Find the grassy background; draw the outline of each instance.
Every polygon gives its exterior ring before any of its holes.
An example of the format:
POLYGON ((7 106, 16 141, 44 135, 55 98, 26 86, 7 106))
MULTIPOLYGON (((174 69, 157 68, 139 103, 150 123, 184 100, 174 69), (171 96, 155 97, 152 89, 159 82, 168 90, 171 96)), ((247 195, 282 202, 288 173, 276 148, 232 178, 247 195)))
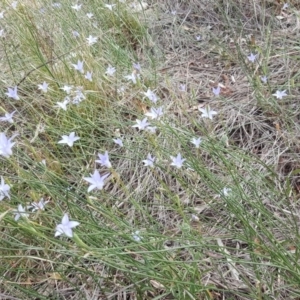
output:
POLYGON ((300 5, 290 0, 288 9, 282 10, 284 2, 268 1, 150 1, 139 11, 140 4, 113 2, 117 5, 110 11, 102 1, 86 0, 79 11, 72 9, 74 2, 62 0, 59 8, 48 1, 32 0, 19 3, 14 10, 8 2, 2 2, 0 11, 5 10, 0 26, 4 31, 0 47, 1 57, 1 114, 15 110, 14 124, 1 122, 1 131, 8 136, 19 133, 10 159, 1 158, 1 174, 11 189, 11 198, 0 201, 0 251, 1 255, 0 278, 0 299, 300 299, 299 242, 299 70, 299 25, 300 5), (163 105, 165 114, 160 120, 151 121, 157 128, 155 135, 131 127, 153 105, 143 94, 149 88, 155 91, 160 99, 157 106, 163 105), (87 193, 87 185, 84 179, 97 168, 101 174, 109 171, 95 163, 98 153, 109 152, 112 165, 111 175, 103 190, 87 193), (54 106, 67 95, 61 89, 65 84, 81 88, 87 98, 78 105, 69 104, 66 112, 54 106), (55 228, 65 213, 81 224, 74 229, 74 238, 54 237, 55 228), (49 201, 45 208, 15 222, 14 214, 18 204, 25 206, 42 198, 49 201), (73 131, 81 138, 71 148, 57 143, 62 136, 73 131), (142 64, 140 78, 135 86, 123 77, 132 73, 135 62, 142 64), (71 66, 83 59, 85 71, 93 71, 93 81, 89 82, 71 66), (187 161, 180 170, 170 166, 170 156, 175 156, 180 152, 187 161), (202 118, 198 109, 208 105, 219 113, 211 120, 202 118), (12 100, 5 95, 7 88, 18 85, 20 101, 12 100), (146 168, 142 162, 150 152, 156 158, 155 168, 146 168), (49 82, 49 91, 43 94, 36 86, 44 81, 49 82), (286 90, 288 95, 279 101, 272 95, 278 90, 286 90), (85 39, 90 35, 98 37, 98 42, 89 47, 85 39), (114 77, 104 73, 109 64, 117 68, 114 77), (200 148, 195 148, 190 141, 199 136, 203 138, 200 148), (252 52, 258 54, 256 62, 251 64, 246 57, 252 52), (211 91, 221 83, 221 94, 217 98, 211 91), (125 147, 120 147, 112 141, 121 136, 125 147), (267 85, 260 82, 263 75, 268 77, 267 85), (180 84, 186 85, 186 91, 179 91, 180 84), (224 187, 232 190, 227 196, 223 191, 224 187), (76 38, 72 35, 74 30, 81 34, 76 38), (90 20, 85 14, 90 12, 94 15, 90 20), (141 239, 135 241, 136 230, 141 239))

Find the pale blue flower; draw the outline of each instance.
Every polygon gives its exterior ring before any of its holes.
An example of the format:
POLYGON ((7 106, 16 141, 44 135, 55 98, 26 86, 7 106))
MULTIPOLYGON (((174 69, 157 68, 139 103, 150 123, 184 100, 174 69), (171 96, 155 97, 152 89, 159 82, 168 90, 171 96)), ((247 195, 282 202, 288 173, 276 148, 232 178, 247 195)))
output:
POLYGON ((79 11, 81 8, 82 4, 76 4, 70 7, 77 11, 79 11))
POLYGON ((70 147, 72 147, 74 143, 74 142, 80 139, 79 137, 75 135, 75 132, 72 132, 68 135, 64 135, 62 136, 62 140, 61 140, 57 143, 62 144, 66 144, 70 147))
POLYGON ((68 215, 66 214, 64 214, 61 224, 58 224, 56 227, 55 237, 59 236, 63 234, 65 234, 67 237, 72 238, 73 236, 72 228, 76 227, 76 226, 80 225, 80 223, 76 221, 70 221, 68 215))
POLYGON ((38 89, 45 93, 47 93, 48 89, 48 85, 50 85, 44 81, 43 84, 38 84, 38 89))
POLYGON ((149 88, 148 88, 147 92, 142 93, 148 98, 148 99, 154 103, 156 103, 158 100, 158 98, 154 92, 149 88))
POLYGON ((111 168, 112 166, 109 160, 109 158, 108 151, 104 151, 106 152, 103 154, 98 153, 99 160, 96 160, 96 162, 100 164, 102 166, 106 166, 107 168, 111 168))
POLYGON ((148 166, 152 168, 153 166, 154 168, 155 157, 152 157, 150 153, 148 153, 147 158, 147 159, 141 161, 144 163, 144 166, 148 166))
POLYGON ((67 109, 67 105, 70 101, 70 98, 69 97, 65 97, 64 101, 62 102, 57 102, 55 106, 56 107, 63 109, 65 112, 67 109))
POLYGON ((85 180, 91 184, 88 189, 87 191, 89 192, 95 189, 102 190, 104 186, 104 180, 110 175, 109 173, 102 176, 101 177, 99 173, 96 169, 93 174, 89 174, 92 176, 90 177, 84 177, 84 181, 85 180))
POLYGON ((15 215, 14 220, 17 221, 18 221, 20 217, 26 218, 30 215, 27 213, 26 212, 25 206, 24 208, 21 204, 19 204, 17 209, 18 210, 14 211, 15 215))
POLYGON ((182 92, 186 92, 186 84, 180 84, 179 86, 179 90, 182 92))
POLYGON ((116 68, 111 66, 112 65, 109 65, 106 70, 105 74, 110 75, 108 76, 113 76, 116 71, 116 68))
POLYGON ((118 138, 117 139, 113 139, 114 143, 118 144, 120 147, 123 147, 123 143, 122 139, 118 138))
POLYGON ((134 71, 132 74, 128 75, 125 76, 126 79, 130 81, 132 81, 133 84, 136 84, 137 82, 137 77, 138 77, 135 73, 134 71))
POLYGON ((147 127, 148 125, 149 127, 150 123, 148 123, 148 121, 147 117, 142 120, 142 121, 138 119, 136 119, 136 123, 138 124, 136 124, 131 127, 138 128, 140 130, 145 130, 147 127))
POLYGON ((18 3, 18 1, 14 1, 11 3, 11 7, 15 10, 16 10, 18 3))
POLYGON ((67 93, 68 94, 72 91, 73 87, 73 86, 64 85, 61 89, 67 93))
POLYGON ((29 209, 32 209, 32 212, 34 212, 38 210, 43 210, 45 209, 45 205, 50 202, 48 201, 44 201, 44 200, 42 197, 39 202, 32 202, 30 207, 29 205, 29 209))
POLYGON ((151 111, 144 114, 152 119, 156 119, 160 118, 163 114, 163 107, 153 108, 153 107, 149 110, 151 111))
POLYGON ((140 242, 141 240, 140 231, 135 231, 132 235, 133 239, 137 242, 140 242))
POLYGON ((18 90, 17 92, 18 87, 16 86, 13 88, 8 88, 8 92, 4 94, 8 95, 7 96, 16 100, 19 100, 20 99, 18 95, 18 90))
POLYGON ((73 29, 72 33, 75 38, 76 38, 80 36, 80 33, 78 31, 74 30, 73 29))
POLYGON ((124 95, 124 93, 126 89, 124 86, 120 86, 117 90, 117 93, 120 94, 124 95))
POLYGON ((141 71, 141 66, 139 62, 135 63, 133 63, 133 68, 138 71, 141 71))
POLYGON ((10 123, 13 123, 13 119, 12 119, 14 114, 15 114, 16 111, 11 112, 13 113, 5 113, 5 116, 4 117, 0 117, 0 121, 6 121, 10 123))
POLYGON ((215 96, 219 96, 221 89, 219 85, 215 88, 213 86, 212 91, 215 96))
POLYGON ((182 158, 180 153, 178 153, 177 157, 175 157, 171 156, 172 161, 171 166, 175 166, 177 168, 181 168, 183 166, 183 162, 187 159, 182 158))
POLYGON ((92 72, 87 71, 87 73, 85 75, 85 79, 86 79, 92 82, 92 72))
POLYGON ((266 84, 268 79, 267 76, 261 76, 260 78, 263 83, 266 84))
POLYGON ((73 99, 73 103, 77 102, 79 103, 86 99, 86 98, 83 92, 82 87, 77 87, 75 90, 75 97, 73 99))
POLYGON ((10 199, 10 195, 9 194, 10 190, 10 186, 6 184, 5 183, 4 179, 1 175, 0 193, 0 201, 1 201, 6 197, 10 199))
POLYGON ((225 197, 229 196, 232 191, 232 189, 230 188, 224 187, 221 193, 221 195, 225 197))
POLYGON ((11 142, 18 134, 13 135, 11 138, 7 139, 7 138, 4 132, 0 133, 0 155, 1 155, 7 158, 11 155, 12 155, 12 147, 14 146, 15 142, 11 142))
POLYGON ((61 7, 61 3, 56 2, 52 4, 52 7, 59 8, 61 7))
POLYGON ((247 57, 250 62, 254 63, 257 57, 257 54, 250 53, 249 57, 248 55, 247 57))
POLYGON ((72 64, 75 70, 76 70, 83 74, 84 72, 83 65, 83 61, 78 60, 77 64, 72 64))
POLYGON ((117 4, 105 4, 103 5, 111 11, 113 10, 113 7, 117 4))
POLYGON ((92 35, 89 35, 88 39, 87 37, 86 39, 88 43, 89 47, 90 46, 96 43, 98 39, 97 37, 93 37, 92 35))
POLYGON ((191 143, 195 145, 196 148, 199 148, 201 143, 202 142, 201 137, 195 138, 194 136, 191 141, 191 143))
POLYGON ((275 94, 271 94, 274 96, 278 99, 281 99, 285 96, 287 96, 286 91, 286 90, 281 91, 277 90, 275 94))
POLYGON ((210 109, 210 106, 209 105, 207 106, 203 109, 202 108, 198 108, 201 113, 202 113, 201 117, 206 118, 208 118, 212 120, 214 115, 218 114, 217 113, 216 111, 210 109))

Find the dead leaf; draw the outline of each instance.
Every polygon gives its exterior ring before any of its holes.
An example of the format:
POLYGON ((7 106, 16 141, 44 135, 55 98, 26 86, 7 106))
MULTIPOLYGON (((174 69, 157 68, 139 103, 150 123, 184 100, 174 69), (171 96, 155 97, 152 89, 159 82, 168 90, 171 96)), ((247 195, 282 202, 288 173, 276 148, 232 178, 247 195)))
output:
POLYGON ((151 285, 155 288, 157 289, 164 290, 165 289, 164 285, 163 285, 160 283, 154 280, 150 280, 151 285))
POLYGON ((49 275, 48 279, 58 280, 62 280, 62 278, 60 274, 56 272, 52 272, 54 273, 47 273, 48 277, 49 275))

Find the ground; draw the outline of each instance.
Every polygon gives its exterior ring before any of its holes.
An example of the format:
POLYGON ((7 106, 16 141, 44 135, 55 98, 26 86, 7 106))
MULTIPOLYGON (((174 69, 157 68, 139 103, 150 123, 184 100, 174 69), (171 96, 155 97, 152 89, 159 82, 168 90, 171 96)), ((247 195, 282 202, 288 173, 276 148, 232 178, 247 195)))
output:
POLYGON ((5 17, 0 18, 2 67, 0 86, 1 94, 1 115, 15 111, 12 124, 1 119, 0 131, 8 137, 15 135, 12 154, 5 158, 3 136, 0 140, 1 175, 5 183, 1 184, 0 219, 1 235, 0 299, 299 299, 299 169, 299 51, 300 5, 296 2, 227 0, 217 1, 195 0, 188 1, 106 2, 91 0, 75 3, 67 1, 55 2, 33 0, 15 4, 5 2, 0 5, 5 17), (94 172, 109 176, 94 189, 89 188, 94 172), (57 142, 72 132, 80 138, 70 146, 57 142), (144 131, 133 126, 146 117, 150 124, 144 131), (9 87, 17 87, 20 100, 14 99, 8 92, 9 87), (162 109, 163 115, 158 118, 149 117, 158 109, 162 109), (45 81, 50 89, 44 92, 39 86, 45 81), (184 160, 181 167, 175 158, 180 154, 184 160), (72 227, 59 232, 59 224, 72 227), (202 141, 197 147, 191 141, 198 138, 202 141), (105 150, 109 156, 110 164, 104 161, 105 150), (216 113, 209 118, 204 117, 210 110, 216 113), (82 60, 84 72, 76 69, 82 60), (86 71, 92 72, 92 81, 88 80, 86 71), (109 75, 109 67, 115 68, 115 73, 109 75), (4 193, 6 183, 9 187, 8 195, 4 193), (66 223, 66 215, 75 223, 66 223), (122 138, 123 146, 114 142, 122 138), (153 161, 147 160, 147 154, 152 155, 153 161), (21 204, 25 212, 16 209, 21 204))

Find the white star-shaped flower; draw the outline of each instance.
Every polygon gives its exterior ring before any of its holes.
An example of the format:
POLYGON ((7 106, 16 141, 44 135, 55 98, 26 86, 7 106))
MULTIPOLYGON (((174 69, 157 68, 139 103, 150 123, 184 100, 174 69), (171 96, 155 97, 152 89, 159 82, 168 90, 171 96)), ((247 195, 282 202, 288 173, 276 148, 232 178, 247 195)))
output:
POLYGON ((87 13, 86 16, 90 19, 94 16, 93 13, 87 13))
POLYGON ((132 74, 128 75, 125 76, 126 79, 130 81, 132 81, 133 84, 136 84, 137 82, 137 77, 138 77, 134 71, 132 74))
POLYGON ((78 31, 74 30, 73 29, 72 33, 75 38, 76 38, 80 36, 80 33, 78 31))
POLYGON ((263 75, 265 76, 261 76, 260 78, 263 83, 266 84, 268 79, 267 76, 263 75))
POLYGON ((67 109, 67 104, 69 104, 70 100, 70 98, 69 97, 65 97, 64 101, 62 102, 57 102, 55 106, 56 107, 63 109, 65 112, 67 109))
POLYGON ((179 169, 180 168, 183 166, 183 162, 187 159, 182 158, 180 153, 178 153, 177 157, 175 157, 171 156, 172 161, 171 166, 174 166, 179 169))
POLYGON ((17 100, 21 99, 19 98, 17 90, 19 88, 16 86, 13 88, 8 88, 8 92, 4 94, 8 95, 7 96, 16 100, 17 100))
POLYGON ((123 147, 123 143, 122 139, 118 138, 117 139, 113 139, 114 143, 120 146, 121 147, 123 147))
POLYGON ((72 64, 75 70, 76 70, 83 74, 84 72, 83 65, 83 61, 78 60, 77 64, 72 64))
POLYGON ((109 160, 109 158, 108 151, 104 151, 106 152, 103 154, 98 153, 99 160, 96 160, 96 162, 100 164, 102 166, 106 166, 107 168, 111 168, 112 166, 109 160))
POLYGON ((138 71, 141 71, 141 66, 139 62, 135 63, 133 63, 133 68, 138 71))
POLYGON ((210 106, 206 106, 204 109, 200 108, 199 107, 199 111, 202 113, 201 117, 206 118, 208 118, 212 120, 214 115, 218 114, 217 113, 217 112, 210 109, 210 106))
POLYGON ((68 215, 66 214, 64 214, 61 224, 58 224, 56 227, 55 237, 59 236, 63 234, 65 234, 67 237, 72 238, 73 236, 72 228, 76 227, 76 226, 80 225, 80 223, 76 221, 70 221, 68 215))
POLYGON ((105 74, 110 75, 108 76, 113 76, 116 71, 116 68, 111 66, 112 65, 109 65, 106 70, 105 74))
POLYGON ((148 121, 147 117, 142 120, 136 119, 136 123, 138 123, 134 125, 131 127, 138 128, 140 130, 145 130, 147 127, 148 125, 149 127, 150 123, 148 123, 148 121))
POLYGON ((56 2, 52 4, 52 7, 59 8, 61 8, 61 3, 56 2))
POLYGON ((286 90, 281 91, 277 90, 275 94, 271 94, 274 96, 278 99, 281 99, 285 96, 287 96, 286 91, 286 90))
POLYGON ((24 207, 20 204, 19 204, 17 209, 18 210, 14 211, 15 215, 14 220, 17 221, 18 221, 20 217, 26 218, 30 215, 27 213, 26 212, 25 207, 24 207))
POLYGON ((11 7, 15 10, 16 10, 18 3, 18 1, 14 1, 11 3, 11 7))
POLYGON ((112 11, 114 6, 117 4, 105 4, 104 6, 108 8, 108 9, 112 11))
POLYGON ((194 136, 191 141, 191 143, 195 145, 196 148, 199 148, 201 143, 202 142, 201 137, 195 138, 194 136))
POLYGON ((102 176, 101 177, 99 173, 96 169, 93 174, 89 174, 92 176, 90 177, 84 177, 84 181, 85 180, 91 184, 88 189, 88 193, 89 192, 95 189, 102 190, 104 186, 104 180, 110 175, 109 173, 102 176))
POLYGON ((61 140, 57 143, 62 144, 66 144, 70 147, 72 147, 74 143, 74 142, 80 139, 79 137, 75 135, 75 132, 72 132, 68 135, 64 135, 62 136, 62 140, 61 140))
POLYGON ((182 92, 186 92, 186 84, 180 84, 179 86, 179 90, 182 92))
POLYGON ((70 7, 77 11, 79 11, 81 8, 82 4, 76 4, 70 7))
POLYGON ((0 193, 0 201, 1 201, 6 197, 10 199, 9 190, 10 192, 10 186, 6 184, 5 183, 4 179, 1 175, 0 193))
POLYGON ((155 157, 152 157, 150 153, 148 153, 147 158, 147 159, 141 161, 144 163, 144 166, 148 166, 152 168, 153 166, 154 168, 155 157))
POLYGON ((133 239, 137 242, 140 242, 142 238, 140 235, 140 231, 135 231, 132 235, 133 239))
POLYGON ((47 93, 48 89, 48 85, 50 85, 44 81, 43 84, 38 84, 38 89, 45 93, 47 93))
POLYGON ((231 195, 229 194, 233 191, 232 190, 231 188, 224 187, 221 193, 221 195, 227 197, 229 195, 231 195))
POLYGON ((92 82, 92 72, 87 71, 87 73, 85 75, 85 79, 86 79, 92 82))
POLYGON ((249 57, 248 55, 247 57, 250 62, 254 63, 257 57, 257 54, 250 53, 249 57))
POLYGON ((152 119, 156 119, 160 118, 163 114, 163 107, 153 108, 153 107, 149 110, 151 111, 144 114, 152 119))
POLYGON ((5 116, 4 117, 0 117, 0 121, 8 121, 6 122, 12 123, 14 122, 12 118, 16 111, 11 112, 13 113, 5 113, 5 116))
POLYGON ((158 100, 158 98, 154 92, 149 88, 148 88, 147 92, 142 93, 148 98, 148 99, 154 103, 156 103, 158 100))
POLYGON ((29 205, 29 209, 32 209, 32 212, 34 212, 38 210, 43 210, 45 209, 45 205, 50 201, 44 201, 44 200, 42 197, 39 202, 32 202, 30 207, 29 205))
POLYGON ((89 47, 90 46, 96 43, 98 39, 97 37, 93 37, 92 35, 89 35, 88 39, 87 37, 86 39, 88 43, 89 47))
POLYGON ((11 155, 12 155, 12 147, 14 146, 15 142, 11 142, 18 134, 13 135, 11 138, 7 139, 7 138, 4 132, 0 133, 0 155, 1 155, 7 158, 11 155))
POLYGON ((67 93, 68 95, 70 93, 73 88, 73 86, 64 85, 61 89, 67 93))
POLYGON ((219 85, 218 84, 217 88, 214 88, 213 86, 212 91, 215 96, 219 96, 221 89, 219 85))

